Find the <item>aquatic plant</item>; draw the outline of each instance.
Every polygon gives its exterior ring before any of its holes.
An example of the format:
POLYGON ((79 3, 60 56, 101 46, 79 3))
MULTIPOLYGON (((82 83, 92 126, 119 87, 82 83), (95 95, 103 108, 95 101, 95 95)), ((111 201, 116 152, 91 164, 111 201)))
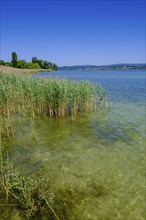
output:
MULTIPOLYGON (((28 177, 22 175, 14 170, 9 159, 8 152, 2 157, 1 155, 0 162, 0 188, 1 194, 3 198, 3 202, 0 203, 0 207, 11 207, 15 206, 21 213, 29 219, 33 217, 41 218, 41 217, 45 216, 49 219, 56 220, 60 220, 79 219, 75 213, 76 207, 79 202, 78 199, 80 198, 83 202, 86 193, 88 194, 86 190, 89 188, 89 185, 87 185, 87 189, 85 188, 81 189, 74 185, 68 183, 58 186, 54 188, 54 182, 53 177, 48 175, 44 175, 41 171, 38 173, 28 177)), ((95 197, 98 197, 106 195, 106 188, 96 183, 90 186, 93 191, 95 197)))
POLYGON ((99 87, 94 85, 87 81, 76 81, 64 79, 56 78, 57 79, 51 78, 48 79, 44 78, 38 78, 34 79, 29 77, 20 77, 13 75, 8 75, 0 74, 0 114, 3 117, 9 117, 15 113, 27 114, 27 113, 33 116, 36 115, 40 115, 54 117, 64 117, 68 115, 76 115, 80 113, 87 113, 93 111, 95 111, 105 103, 105 95, 103 89, 99 87))
MULTIPOLYGON (((4 157, 6 150, 1 147, 3 139, 9 139, 14 135, 13 116, 16 115, 46 116, 60 118, 70 115, 75 116, 78 114, 86 113, 99 110, 104 104, 104 93, 102 88, 95 86, 87 81, 74 81, 65 79, 39 78, 34 79, 29 77, 4 74, 0 74, 0 189, 2 198, 0 206, 18 206, 25 214, 29 218, 33 217, 46 216, 52 220, 61 219, 73 219, 77 218, 74 216, 72 211, 75 207, 77 203, 77 194, 81 193, 76 189, 72 190, 72 186, 67 185, 62 188, 53 188, 54 183, 50 182, 50 176, 46 178, 44 175, 33 175, 30 177, 24 177, 14 170, 10 164, 8 154, 5 159, 4 157)), ((100 187, 95 188, 97 195, 101 195, 104 190, 100 187)))
MULTIPOLYGON (((56 213, 54 209, 54 197, 55 197, 54 193, 51 193, 50 188, 50 182, 49 178, 43 178, 43 176, 39 176, 39 178, 34 175, 30 177, 25 177, 21 175, 17 172, 13 170, 13 168, 10 163, 8 155, 8 153, 5 158, 1 156, 0 161, 0 188, 1 194, 4 199, 3 203, 0 203, 0 208, 1 206, 10 207, 15 206, 19 207, 21 211, 23 210, 25 211, 24 216, 27 216, 27 218, 30 218, 34 216, 39 216, 46 215, 52 219, 60 219, 56 213)), ((61 208, 61 203, 60 206, 61 208)), ((65 209, 64 212, 65 214, 65 209)))
POLYGON ((58 219, 59 219, 52 207, 51 202, 52 204, 52 201, 53 195, 48 192, 49 188, 49 186, 48 179, 41 177, 36 181, 35 178, 24 177, 15 171, 13 169, 9 162, 8 157, 4 159, 1 156, 0 166, 1 164, 0 171, 0 188, 1 192, 5 198, 5 203, 4 201, 5 206, 9 206, 9 200, 10 202, 12 198, 13 200, 13 204, 10 203, 11 206, 14 205, 21 207, 21 209, 24 209, 28 218, 36 215, 43 214, 44 210, 47 205, 47 208, 50 212, 52 216, 52 214, 58 219), (47 197, 45 193, 49 193, 49 197, 47 197))

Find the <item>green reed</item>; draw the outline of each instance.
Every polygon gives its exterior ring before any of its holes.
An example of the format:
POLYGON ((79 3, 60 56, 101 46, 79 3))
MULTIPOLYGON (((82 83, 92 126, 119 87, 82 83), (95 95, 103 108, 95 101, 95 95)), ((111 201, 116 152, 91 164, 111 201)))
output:
POLYGON ((98 110, 101 106, 105 105, 106 100, 103 89, 94 85, 87 81, 76 81, 65 79, 55 78, 33 78, 21 76, 9 75, 0 74, 0 114, 3 117, 9 117, 15 113, 27 114, 27 113, 33 116, 36 115, 40 115, 54 117, 64 117, 68 115, 72 115, 74 116, 80 113, 86 113, 98 110))

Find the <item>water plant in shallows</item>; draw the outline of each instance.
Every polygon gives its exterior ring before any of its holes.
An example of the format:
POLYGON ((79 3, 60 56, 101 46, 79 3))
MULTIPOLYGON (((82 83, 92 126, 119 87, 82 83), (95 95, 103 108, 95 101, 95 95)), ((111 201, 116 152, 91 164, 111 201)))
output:
POLYGON ((3 198, 3 203, 0 204, 0 207, 7 207, 9 208, 16 207, 23 216, 29 219, 36 217, 40 219, 44 219, 43 216, 53 220, 58 220, 65 219, 63 220, 75 219, 79 219, 76 215, 76 209, 82 199, 82 203, 86 202, 85 194, 87 193, 87 198, 90 198, 89 191, 93 191, 95 197, 101 197, 106 195, 107 189, 103 186, 95 184, 89 185, 91 184, 86 185, 85 183, 82 183, 81 186, 85 186, 83 188, 76 185, 70 183, 66 183, 58 185, 57 184, 59 180, 49 174, 47 169, 43 172, 41 171, 28 177, 22 175, 14 169, 9 159, 9 155, 5 153, 5 158, 3 154, 0 159, 0 186, 1 194, 3 198), (46 173, 44 176, 44 172, 46 173))
POLYGON ((86 113, 99 110, 103 105, 105 108, 106 100, 105 91, 100 87, 93 84, 87 81, 76 81, 65 79, 55 78, 50 78, 46 79, 42 78, 33 78, 21 76, 9 75, 0 74, 0 114, 4 117, 9 117, 15 113, 19 113, 24 114, 28 113, 32 115, 40 115, 54 117, 64 117, 68 115, 76 115, 80 113, 86 113))

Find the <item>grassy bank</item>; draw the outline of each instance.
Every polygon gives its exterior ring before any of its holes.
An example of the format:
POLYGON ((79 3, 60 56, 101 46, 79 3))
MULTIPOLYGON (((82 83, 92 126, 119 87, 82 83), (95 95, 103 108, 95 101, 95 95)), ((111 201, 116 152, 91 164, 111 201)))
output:
POLYGON ((44 69, 21 69, 12 67, 8 67, 6 66, 0 65, 0 73, 4 74, 8 74, 21 75, 30 75, 34 73, 43 72, 50 72, 53 70, 46 69, 48 70, 44 69))

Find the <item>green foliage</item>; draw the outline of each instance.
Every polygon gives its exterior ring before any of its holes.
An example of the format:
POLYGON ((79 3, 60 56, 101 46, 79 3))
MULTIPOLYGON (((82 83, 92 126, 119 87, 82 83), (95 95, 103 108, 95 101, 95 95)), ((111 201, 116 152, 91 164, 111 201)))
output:
POLYGON ((40 59, 41 60, 37 60, 37 65, 38 63, 40 67, 43 68, 44 62, 44 61, 40 59))
POLYGON ((11 63, 7 62, 6 63, 2 60, 0 60, 0 65, 10 66, 19 68, 24 69, 46 69, 55 70, 55 72, 58 68, 56 64, 52 64, 52 63, 45 60, 37 59, 37 57, 32 57, 32 62, 28 62, 28 63, 24 60, 17 60, 17 56, 16 52, 12 52, 12 58, 11 63))
POLYGON ((5 65, 5 64, 4 60, 0 60, 0 65, 5 65))
POLYGON ((38 61, 37 57, 32 57, 32 63, 37 63, 37 59, 38 61))
POLYGON ((52 64, 52 63, 45 60, 37 59, 37 57, 32 57, 32 63, 36 63, 39 64, 42 69, 50 69, 57 70, 58 68, 56 64, 52 64))
POLYGON ((22 69, 26 69, 28 66, 27 67, 27 62, 24 60, 18 60, 17 63, 17 67, 22 69))
POLYGON ((27 68, 30 69, 41 69, 40 65, 38 63, 34 63, 28 62, 27 64, 27 68))
POLYGON ((12 52, 12 58, 11 62, 13 67, 17 67, 17 56, 16 52, 12 52))
POLYGON ((51 70, 52 68, 52 63, 50 62, 48 62, 48 66, 51 70))
POLYGON ((52 69, 56 71, 58 68, 59 67, 55 64, 52 64, 52 69))
MULTIPOLYGON (((27 113, 33 115, 44 115, 52 117, 64 117, 68 115, 76 115, 80 113, 87 113, 92 111, 96 111, 104 104, 106 100, 104 96, 104 91, 96 86, 87 81, 77 81, 62 79, 48 79, 38 78, 34 79, 25 77, 20 77, 12 75, 6 75, 0 74, 0 110, 3 116, 10 116, 17 112, 22 113, 27 113)), ((30 65, 37 65, 39 64, 34 64, 30 63, 30 65)))
POLYGON ((35 64, 39 64, 40 67, 43 68, 44 62, 45 61, 37 59, 37 57, 32 57, 32 63, 35 64))
POLYGON ((43 65, 43 69, 52 69, 52 63, 47 61, 44 61, 43 65))
POLYGON ((5 62, 5 66, 7 66, 12 67, 12 63, 8 62, 5 62))

